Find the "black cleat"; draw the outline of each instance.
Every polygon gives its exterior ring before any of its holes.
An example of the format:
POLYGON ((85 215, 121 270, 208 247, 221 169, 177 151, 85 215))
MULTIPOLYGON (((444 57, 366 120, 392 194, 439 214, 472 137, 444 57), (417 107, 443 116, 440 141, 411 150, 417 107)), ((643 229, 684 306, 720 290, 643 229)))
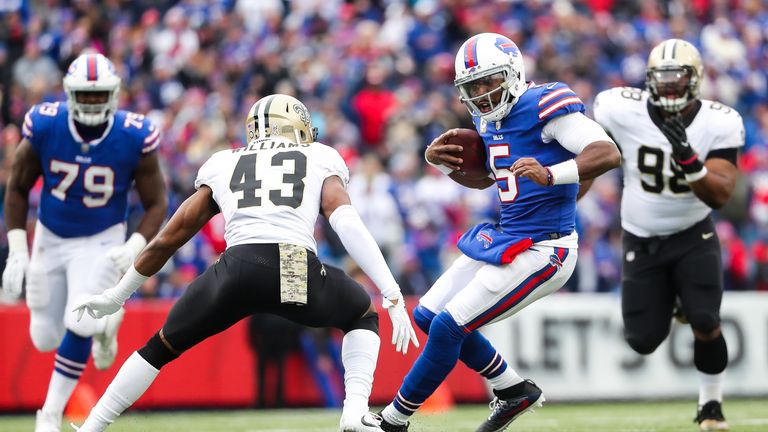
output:
POLYGON ((407 422, 403 425, 396 425, 388 423, 384 418, 381 411, 377 414, 381 418, 381 422, 379 426, 383 431, 388 432, 408 432, 409 422, 407 422))
POLYGON ((518 417, 523 414, 543 405, 545 398, 540 388, 530 380, 526 380, 522 394, 516 397, 504 399, 495 398, 489 405, 492 411, 488 418, 475 432, 498 432, 506 430, 509 425, 518 417))
POLYGON ((703 405, 698 411, 697 415, 694 419, 694 422, 699 424, 699 429, 704 432, 715 431, 729 431, 729 426, 726 421, 722 412, 721 403, 715 400, 712 400, 703 405))

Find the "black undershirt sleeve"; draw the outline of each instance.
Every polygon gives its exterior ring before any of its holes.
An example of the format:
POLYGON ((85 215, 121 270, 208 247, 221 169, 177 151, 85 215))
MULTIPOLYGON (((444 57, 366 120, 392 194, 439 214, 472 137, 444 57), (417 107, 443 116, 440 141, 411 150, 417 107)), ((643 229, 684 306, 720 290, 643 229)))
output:
POLYGON ((737 166, 738 148, 732 147, 726 148, 713 150, 709 152, 707 156, 707 160, 714 158, 721 158, 729 161, 735 166, 737 166))

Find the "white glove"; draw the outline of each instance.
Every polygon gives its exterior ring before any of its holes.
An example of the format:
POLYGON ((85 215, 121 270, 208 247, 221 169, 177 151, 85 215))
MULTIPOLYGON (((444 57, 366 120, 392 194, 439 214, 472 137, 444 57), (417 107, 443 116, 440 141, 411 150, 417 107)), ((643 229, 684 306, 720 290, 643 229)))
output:
POLYGON ((115 267, 123 274, 126 272, 137 256, 146 245, 147 243, 146 239, 139 233, 133 233, 126 243, 120 246, 115 246, 107 251, 106 256, 113 261, 115 267))
POLYGON ((92 296, 84 302, 77 306, 73 311, 78 314, 77 321, 80 321, 86 311, 92 317, 98 319, 113 314, 119 310, 125 302, 149 277, 137 272, 135 268, 131 265, 115 287, 109 288, 99 295, 92 296))
POLYGON ((385 297, 383 301, 383 306, 388 311, 393 328, 392 333, 392 344, 396 345, 396 351, 406 355, 409 343, 412 342, 414 346, 418 348, 419 344, 408 313, 405 307, 405 302, 401 295, 390 300, 385 297))
POLYGON ((12 229, 7 233, 9 248, 9 254, 6 262, 6 266, 2 276, 2 290, 14 298, 18 298, 21 295, 23 282, 25 275, 29 265, 29 256, 26 231, 21 229, 12 229))
POLYGON ((99 295, 90 296, 90 298, 73 310, 73 312, 77 312, 77 321, 79 322, 86 311, 92 317, 97 319, 116 313, 123 305, 125 301, 120 301, 112 292, 112 288, 99 295))

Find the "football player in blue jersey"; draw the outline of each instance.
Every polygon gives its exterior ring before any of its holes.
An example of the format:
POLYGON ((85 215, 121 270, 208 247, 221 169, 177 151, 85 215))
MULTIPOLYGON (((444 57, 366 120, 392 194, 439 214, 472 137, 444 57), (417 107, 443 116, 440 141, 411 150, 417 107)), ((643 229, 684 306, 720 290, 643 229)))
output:
POLYGON ((167 211, 165 186, 155 150, 160 142, 160 130, 142 115, 117 109, 120 80, 111 62, 101 54, 82 54, 72 63, 63 81, 68 102, 35 104, 26 114, 22 130, 23 138, 17 148, 4 203, 8 232, 9 254, 2 280, 3 290, 18 297, 26 277, 26 299, 30 312, 30 333, 33 344, 40 351, 57 350, 53 371, 44 405, 37 413, 35 432, 59 431, 63 412, 92 351, 96 368, 104 370, 114 362, 117 348, 116 335, 123 316, 122 312, 101 320, 89 318, 78 321, 72 310, 84 300, 114 285, 128 268, 137 254, 158 231, 167 211), (43 183, 32 251, 30 259, 26 230, 29 192, 41 175, 43 183), (135 233, 126 241, 126 214, 128 193, 134 181, 145 212, 135 233))
POLYGON ((535 301, 559 289, 573 273, 577 254, 577 236, 574 230, 576 202, 580 184, 620 165, 620 154, 616 146, 599 125, 584 115, 585 105, 567 85, 557 82, 538 85, 525 80, 522 53, 511 40, 499 34, 483 33, 470 38, 459 49, 455 63, 456 77, 455 84, 486 146, 489 178, 469 179, 461 175, 460 145, 446 143, 447 138, 456 134, 455 130, 446 132, 434 140, 425 152, 427 161, 464 186, 482 189, 497 185, 501 207, 500 222, 480 224, 464 234, 457 244, 462 254, 423 297, 414 312, 414 322, 428 334, 427 344, 407 375, 394 400, 381 412, 384 431, 407 431, 409 419, 441 383, 459 360, 488 379, 495 395, 490 416, 477 430, 483 432, 504 430, 515 418, 545 401, 542 392, 532 381, 523 379, 511 368, 478 329, 485 325, 511 316, 535 301))

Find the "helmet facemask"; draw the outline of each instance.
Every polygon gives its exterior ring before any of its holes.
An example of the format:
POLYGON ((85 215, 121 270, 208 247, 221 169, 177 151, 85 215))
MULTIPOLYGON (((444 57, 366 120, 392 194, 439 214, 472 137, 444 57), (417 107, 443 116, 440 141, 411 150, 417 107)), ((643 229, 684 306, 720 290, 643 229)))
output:
POLYGON ((74 120, 85 125, 92 126, 105 123, 117 111, 117 96, 118 88, 112 91, 104 90, 89 90, 71 90, 67 92, 68 102, 71 114, 74 120))
POLYGON ((457 79, 454 83, 459 92, 461 101, 473 116, 479 116, 488 121, 497 121, 503 118, 509 111, 515 99, 511 94, 510 89, 520 77, 514 74, 510 65, 498 65, 479 74, 471 74, 465 77, 457 79), (481 93, 481 90, 489 90, 481 93))
POLYGON ((663 109, 668 112, 680 112, 698 97, 698 82, 699 78, 693 68, 688 66, 671 66, 665 67, 648 68, 646 78, 646 86, 651 96, 651 103, 663 109))

